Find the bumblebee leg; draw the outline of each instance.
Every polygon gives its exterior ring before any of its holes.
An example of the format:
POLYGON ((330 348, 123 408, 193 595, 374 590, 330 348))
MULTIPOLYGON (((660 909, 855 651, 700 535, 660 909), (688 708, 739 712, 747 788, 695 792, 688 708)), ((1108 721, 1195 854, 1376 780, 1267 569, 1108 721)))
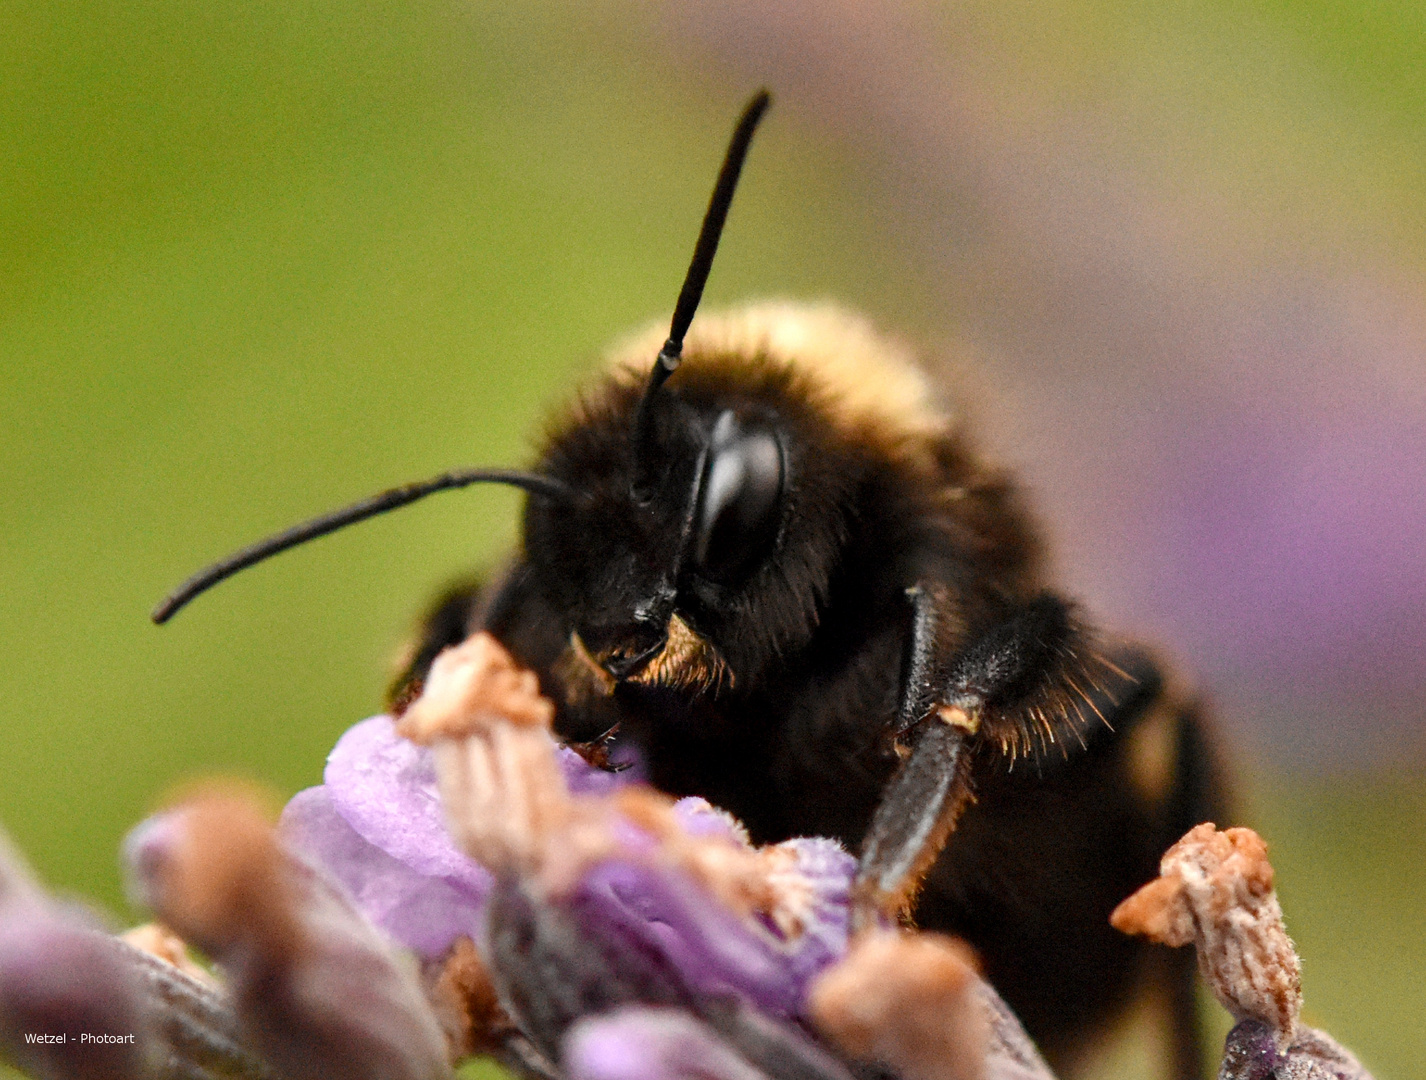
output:
POLYGON ((972 796, 971 765, 983 748, 1020 747, 1038 724, 1042 740, 1057 741, 1061 726, 1073 731, 1067 687, 1078 687, 1075 671, 1083 666, 1081 632, 1071 618, 1066 602, 1049 593, 1039 595, 948 658, 957 641, 964 642, 955 609, 944 591, 927 585, 908 591, 915 612, 904 669, 896 735, 905 739, 910 752, 884 793, 863 844, 856 888, 857 919, 863 922, 875 914, 902 914, 972 796))
POLYGON ((944 723, 924 723, 934 708, 944 681, 947 654, 953 649, 959 622, 946 592, 932 585, 919 585, 907 591, 914 613, 903 671, 895 737, 909 743, 904 764, 882 796, 867 833, 858 870, 856 889, 858 921, 880 912, 892 913, 901 910, 944 842, 969 797, 969 750, 964 731, 944 723))
POLYGON ((964 630, 948 592, 939 586, 920 584, 906 591, 913 608, 913 620, 903 671, 895 737, 903 737, 926 718, 939 699, 948 673, 948 660, 964 637, 964 630))
POLYGON ((930 721, 915 730, 910 754, 879 803, 863 845, 855 889, 855 923, 864 924, 878 914, 902 915, 922 878, 939 853, 971 795, 969 775, 971 753, 965 733, 948 724, 930 721))

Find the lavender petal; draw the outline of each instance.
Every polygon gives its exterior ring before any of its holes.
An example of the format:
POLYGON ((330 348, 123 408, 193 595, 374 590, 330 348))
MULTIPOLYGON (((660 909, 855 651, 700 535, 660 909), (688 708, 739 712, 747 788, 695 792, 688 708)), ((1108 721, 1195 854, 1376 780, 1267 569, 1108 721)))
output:
POLYGON ((328 788, 320 787, 298 792, 283 811, 280 828, 285 843, 318 864, 346 888, 360 910, 395 941, 430 960, 443 956, 459 936, 479 937, 486 891, 473 888, 465 881, 423 876, 361 837, 334 808, 328 788))
POLYGON ((564 1038, 562 1064, 568 1080, 767 1080, 767 1076, 735 1051, 708 1026, 682 1010, 630 1007, 604 1015, 586 1018, 575 1025, 564 1038))
MULTIPOLYGON (((663 954, 694 994, 702 996, 742 995, 776 1018, 800 1015, 809 979, 846 950, 845 901, 835 899, 839 890, 844 891, 851 875, 828 874, 819 879, 824 891, 808 911, 822 911, 822 921, 811 920, 802 934, 792 941, 783 940, 776 931, 732 912, 685 877, 649 863, 608 860, 589 869, 576 892, 565 903, 588 935, 622 941, 628 950, 663 954)), ((826 847, 805 841, 796 854, 810 866, 840 863, 826 847)))
POLYGON ((359 723, 345 733, 329 756, 324 778, 333 807, 361 838, 423 876, 444 879, 482 895, 490 888, 490 874, 458 849, 448 833, 438 791, 431 751, 396 734, 392 718, 380 715, 359 723))
POLYGON ((837 841, 824 838, 801 838, 779 845, 796 856, 792 870, 807 890, 807 899, 800 918, 801 935, 786 952, 789 974, 800 1000, 805 999, 808 985, 821 971, 844 955, 847 950, 851 924, 851 885, 855 875, 856 861, 837 841))

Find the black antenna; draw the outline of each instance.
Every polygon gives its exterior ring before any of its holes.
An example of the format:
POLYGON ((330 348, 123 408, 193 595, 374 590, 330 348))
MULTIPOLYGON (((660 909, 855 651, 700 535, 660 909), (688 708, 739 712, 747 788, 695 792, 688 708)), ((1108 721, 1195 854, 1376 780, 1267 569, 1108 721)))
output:
POLYGON ((666 380, 679 366, 685 336, 699 304, 717 249, 727 215, 752 138, 771 101, 769 91, 761 88, 744 108, 729 143, 674 312, 669 335, 657 357, 636 414, 635 429, 635 463, 633 492, 638 499, 647 499, 655 482, 646 458, 653 425, 653 401, 666 380))
POLYGON ((156 624, 163 624, 192 600, 234 574, 279 553, 352 524, 409 504, 437 492, 484 482, 501 483, 521 488, 532 494, 567 501, 573 499, 573 493, 565 484, 548 476, 511 470, 459 470, 442 474, 430 480, 399 486, 297 525, 242 549, 200 571, 184 582, 153 610, 151 617, 156 624))

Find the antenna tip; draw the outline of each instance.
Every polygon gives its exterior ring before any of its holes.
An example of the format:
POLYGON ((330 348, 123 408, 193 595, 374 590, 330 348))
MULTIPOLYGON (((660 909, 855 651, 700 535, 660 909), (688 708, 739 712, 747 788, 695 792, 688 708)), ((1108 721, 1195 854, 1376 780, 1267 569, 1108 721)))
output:
POLYGON ((739 119, 738 126, 739 130, 746 133, 746 137, 750 139, 752 133, 760 124, 763 116, 771 104, 772 96, 768 88, 764 87, 758 90, 749 100, 745 106, 739 119))

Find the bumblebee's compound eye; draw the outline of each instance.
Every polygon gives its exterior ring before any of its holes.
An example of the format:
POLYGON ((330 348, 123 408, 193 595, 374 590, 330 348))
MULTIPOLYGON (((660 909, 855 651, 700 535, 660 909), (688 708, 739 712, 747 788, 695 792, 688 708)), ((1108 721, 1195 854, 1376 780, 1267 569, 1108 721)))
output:
POLYGON ((697 568, 716 578, 727 578, 744 570, 776 538, 784 479, 783 451, 776 433, 764 427, 744 427, 731 410, 725 410, 717 419, 711 436, 700 494, 693 558, 697 568))

